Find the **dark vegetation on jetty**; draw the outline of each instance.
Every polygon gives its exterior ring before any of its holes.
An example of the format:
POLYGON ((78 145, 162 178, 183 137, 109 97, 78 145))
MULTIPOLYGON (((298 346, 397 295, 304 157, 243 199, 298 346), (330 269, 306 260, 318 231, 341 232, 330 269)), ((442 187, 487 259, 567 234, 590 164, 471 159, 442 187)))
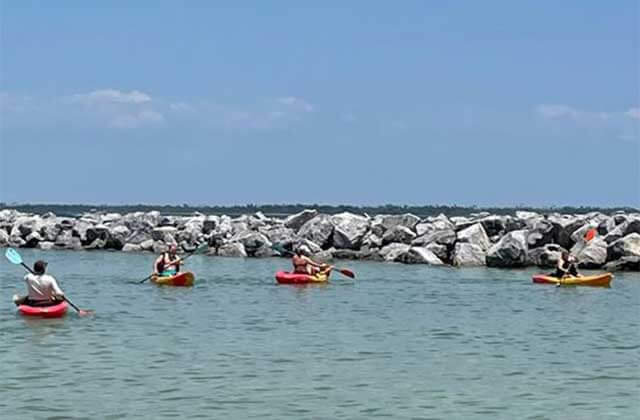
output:
POLYGON ((535 211, 512 209, 504 215, 500 210, 484 211, 474 208, 428 206, 424 207, 391 206, 374 208, 334 206, 305 209, 289 215, 282 213, 299 208, 295 206, 206 207, 197 212, 194 208, 176 206, 147 208, 134 206, 99 208, 92 206, 22 206, 18 209, 0 207, 0 246, 82 250, 104 249, 128 252, 162 252, 170 244, 176 244, 185 252, 207 243, 209 255, 233 257, 260 257, 283 256, 280 251, 293 249, 304 243, 319 260, 351 259, 435 265, 509 267, 537 266, 543 268, 554 267, 562 250, 570 251, 578 260, 581 268, 612 271, 621 270, 640 271, 640 212, 636 209, 602 209, 581 208, 571 213, 548 209, 535 211), (596 229, 596 238, 586 240, 587 233, 596 229), (218 214, 214 210, 226 210, 229 214, 218 214))
POLYGON ((0 202, 0 209, 12 209, 27 213, 43 214, 48 212, 52 212, 59 216, 72 217, 89 212, 106 212, 125 213, 159 211, 162 215, 190 215, 196 212, 208 215, 228 215, 232 217, 260 212, 267 216, 285 216, 294 214, 310 208, 325 214, 335 214, 346 212, 374 215, 385 214, 389 215, 410 213, 420 217, 434 216, 445 214, 450 217, 459 216, 468 216, 473 213, 486 212, 497 215, 506 215, 513 214, 517 211, 525 211, 541 213, 584 214, 596 212, 610 215, 619 212, 629 213, 638 212, 638 209, 630 207, 611 207, 605 208, 590 206, 571 207, 573 206, 545 207, 520 206, 512 207, 488 207, 445 205, 398 205, 390 204, 375 206, 334 205, 312 204, 253 204, 229 206, 205 205, 201 206, 184 204, 180 205, 151 205, 143 204, 121 205, 47 204, 12 204, 0 202))

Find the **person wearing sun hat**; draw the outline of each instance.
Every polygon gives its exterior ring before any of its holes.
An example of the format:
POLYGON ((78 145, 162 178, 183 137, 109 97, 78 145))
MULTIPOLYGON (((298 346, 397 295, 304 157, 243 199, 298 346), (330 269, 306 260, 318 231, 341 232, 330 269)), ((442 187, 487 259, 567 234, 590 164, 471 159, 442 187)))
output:
POLYGON ((31 306, 48 306, 57 304, 64 299, 64 294, 60 288, 55 278, 49 274, 45 274, 46 268, 48 264, 44 260, 39 260, 34 263, 33 269, 33 273, 28 273, 24 278, 28 290, 28 294, 22 297, 14 295, 13 300, 16 305, 25 304, 31 306))

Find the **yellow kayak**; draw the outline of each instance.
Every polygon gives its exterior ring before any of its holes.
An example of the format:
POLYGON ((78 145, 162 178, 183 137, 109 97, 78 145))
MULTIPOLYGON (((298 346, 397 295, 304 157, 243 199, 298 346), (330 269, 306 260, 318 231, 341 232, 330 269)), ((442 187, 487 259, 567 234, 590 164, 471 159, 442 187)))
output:
POLYGON ((195 275, 191 272, 184 272, 171 276, 152 276, 150 281, 159 285, 174 286, 193 286, 195 279, 195 275))
POLYGON ((543 283, 560 285, 583 286, 592 286, 609 287, 614 276, 610 272, 591 276, 580 276, 576 277, 570 276, 561 278, 540 274, 534 275, 532 279, 534 283, 543 283))

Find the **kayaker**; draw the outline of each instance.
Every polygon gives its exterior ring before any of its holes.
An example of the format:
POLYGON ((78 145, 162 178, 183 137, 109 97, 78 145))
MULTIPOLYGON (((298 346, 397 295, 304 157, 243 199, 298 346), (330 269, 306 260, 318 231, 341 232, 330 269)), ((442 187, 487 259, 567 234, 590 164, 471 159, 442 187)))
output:
POLYGON ((326 264, 318 263, 314 261, 308 256, 310 252, 309 248, 305 245, 302 245, 297 248, 292 260, 294 268, 294 273, 313 275, 320 273, 327 273, 331 271, 332 267, 326 264))
POLYGON ((550 275, 560 279, 566 276, 572 276, 576 277, 580 276, 577 270, 575 263, 575 259, 566 251, 562 251, 561 255, 558 261, 557 267, 555 272, 550 275))
POLYGON ((56 279, 52 275, 45 274, 47 264, 44 260, 39 260, 34 263, 33 269, 33 273, 28 273, 24 278, 27 285, 28 293, 25 297, 14 295, 13 300, 16 305, 25 305, 37 307, 49 306, 57 304, 64 299, 64 294, 57 283, 56 279))
POLYGON ((181 258, 177 256, 177 247, 175 244, 171 244, 169 247, 167 252, 163 252, 154 262, 154 275, 167 276, 175 275, 180 270, 180 266, 181 258))

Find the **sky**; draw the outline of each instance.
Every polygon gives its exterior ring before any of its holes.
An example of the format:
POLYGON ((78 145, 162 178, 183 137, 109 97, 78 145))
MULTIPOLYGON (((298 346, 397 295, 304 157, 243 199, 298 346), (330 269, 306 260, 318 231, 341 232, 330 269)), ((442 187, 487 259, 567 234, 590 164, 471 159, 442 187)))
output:
POLYGON ((437 2, 419 1, 276 1, 186 1, 34 2, 0 0, 0 203, 165 204, 218 205, 284 203, 450 205, 505 206, 640 206, 640 3, 636 1, 437 2))

